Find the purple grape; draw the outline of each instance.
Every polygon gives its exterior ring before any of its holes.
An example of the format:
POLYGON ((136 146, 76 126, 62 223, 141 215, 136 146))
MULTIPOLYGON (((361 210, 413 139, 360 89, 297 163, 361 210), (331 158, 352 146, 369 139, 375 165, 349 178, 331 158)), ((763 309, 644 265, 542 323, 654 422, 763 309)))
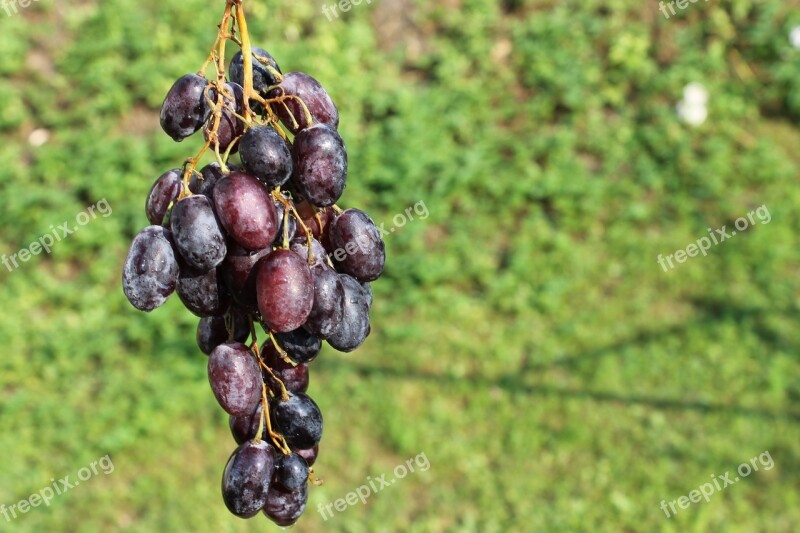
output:
POLYGON ((245 415, 235 416, 229 416, 229 427, 233 437, 237 444, 242 444, 246 441, 254 439, 258 431, 260 424, 262 428, 262 439, 268 439, 267 427, 265 421, 262 426, 261 420, 263 417, 263 405, 259 402, 254 412, 245 415))
POLYGON ((345 305, 343 318, 338 329, 326 340, 332 347, 343 352, 351 352, 363 344, 370 332, 369 309, 369 296, 367 290, 354 278, 346 274, 341 274, 340 278, 345 292, 345 305))
POLYGON ((309 267, 296 253, 286 249, 279 249, 271 252, 257 264, 256 282, 258 306, 267 328, 277 332, 287 332, 298 328, 306 321, 313 304, 313 281, 309 267))
MULTIPOLYGON (((274 243, 279 246, 283 243, 284 235, 284 224, 286 220, 285 215, 286 208, 283 203, 273 197, 280 226, 274 243)), ((293 240, 297 232, 298 228, 297 220, 294 214, 290 210, 288 218, 288 228, 287 237, 290 242, 293 240)))
MULTIPOLYGON (((316 239, 312 238, 311 247, 311 258, 312 262, 308 264, 312 267, 321 264, 327 264, 326 261, 327 253, 324 247, 316 239)), ((298 237, 291 242, 290 249, 297 254, 304 260, 308 261, 308 247, 306 237, 298 237)))
POLYGON ((319 451, 319 447, 318 445, 310 449, 300 450, 294 450, 294 453, 296 453, 305 459, 309 467, 313 466, 317 459, 319 451))
POLYGON ((289 492, 293 492, 301 489, 308 483, 309 467, 304 458, 295 453, 285 455, 281 455, 276 461, 273 481, 279 489, 289 492))
MULTIPOLYGON (((273 89, 269 94, 269 98, 275 98, 283 95, 299 97, 307 107, 315 124, 323 123, 337 130, 339 123, 339 113, 327 92, 317 80, 303 72, 292 72, 285 75, 278 88, 273 89)), ((296 98, 286 98, 280 103, 272 104, 272 107, 282 122, 293 134, 312 126, 308 121, 302 105, 296 98)))
MULTIPOLYGON (((267 69, 266 65, 270 66, 280 73, 281 71, 273 56, 267 51, 262 48, 252 47, 251 49, 253 57, 253 86, 254 90, 260 93, 264 93, 269 87, 278 84, 274 74, 267 69)), ((242 51, 238 51, 233 57, 229 67, 229 74, 232 81, 244 87, 244 64, 242 51)))
POLYGON ((139 310, 148 312, 162 305, 175 290, 178 283, 179 268, 173 248, 173 240, 169 230, 160 226, 149 226, 138 233, 131 244, 123 269, 123 290, 130 303, 139 310))
POLYGON ((345 298, 344 288, 338 274, 326 264, 320 263, 311 267, 312 276, 314 284, 314 303, 310 314, 303 328, 316 338, 326 339, 334 334, 339 328, 344 316, 345 298))
POLYGON ((339 271, 349 274, 360 281, 368 282, 377 279, 382 274, 385 263, 385 246, 377 227, 367 214, 357 209, 347 209, 332 222, 329 231, 330 244, 334 249, 331 254, 339 271))
POLYGON ((238 172, 232 172, 218 181, 214 188, 214 204, 216 211, 223 226, 230 236, 240 245, 249 250, 260 250, 271 246, 278 232, 279 223, 274 204, 268 192, 258 180, 246 174, 238 172))
POLYGON ((239 343, 230 343, 217 346, 210 355, 208 365, 208 377, 213 393, 221 406, 229 415, 238 416, 253 412, 261 398, 263 381, 260 368, 255 356, 246 345, 239 343))
POLYGON ((177 294, 186 308, 194 314, 200 317, 215 316, 225 314, 230 304, 231 298, 229 293, 222 283, 218 268, 203 272, 184 265, 181 270, 177 288, 177 294))
MULTIPOLYGON (((209 198, 213 202, 213 190, 217 181, 225 175, 222 170, 219 162, 213 162, 200 169, 201 178, 194 173, 192 175, 189 182, 189 190, 194 194, 203 195, 209 198)), ((229 170, 234 170, 231 166, 229 170)))
POLYGON ((162 129, 174 140, 179 142, 197 132, 207 120, 211 112, 205 91, 209 81, 196 74, 187 74, 177 80, 169 91, 161 107, 160 118, 162 129))
POLYGON ((258 261, 271 252, 271 248, 267 248, 253 252, 247 250, 234 242, 228 246, 228 252, 223 264, 219 267, 223 279, 235 302, 240 306, 253 313, 258 311, 258 307, 256 295, 256 269, 254 268, 258 261))
POLYGON ((299 193, 315 206, 320 207, 326 207, 335 204, 345 190, 348 164, 347 152, 343 140, 336 130, 325 124, 317 124, 300 132, 295 138, 292 152, 294 164, 294 172, 292 176, 292 182, 299 193))
MULTIPOLYGON (((295 367, 283 360, 279 353, 270 340, 266 340, 261 349, 262 358, 265 364, 270 368, 277 378, 281 380, 288 392, 295 393, 306 392, 309 384, 309 374, 308 365, 304 363, 298 363, 295 367)), ((273 381, 269 373, 263 370, 264 378, 268 383, 273 381)), ((276 383, 272 390, 277 393, 280 392, 276 383)))
POLYGON ((171 227, 176 247, 183 258, 189 265, 199 270, 209 270, 216 267, 224 260, 227 250, 224 235, 214 213, 211 203, 207 197, 202 195, 194 195, 184 198, 175 204, 171 218, 171 227))
POLYGON ((294 362, 301 363, 309 363, 317 357, 321 349, 322 344, 320 339, 314 336, 302 328, 298 328, 293 331, 275 334, 276 341, 294 362))
POLYGON ((233 453, 228 461, 223 474, 222 483, 222 491, 223 499, 228 509, 235 515, 242 518, 249 518, 253 516, 267 504, 272 475, 274 470, 275 450, 267 441, 262 440, 256 443, 249 441, 242 443, 233 453))
POLYGON ((241 140, 239 149, 241 161, 246 171, 270 188, 282 185, 289 180, 293 171, 293 163, 289 144, 270 126, 257 126, 248 130, 241 140))
POLYGON ((305 510, 308 496, 307 484, 304 487, 297 491, 293 492, 285 492, 273 486, 271 487, 267 497, 267 502, 263 510, 265 515, 280 527, 287 527, 295 524, 305 510))
POLYGON ((151 224, 156 225, 163 225, 164 218, 173 202, 177 201, 182 188, 182 173, 180 169, 172 169, 162 175, 158 178, 149 192, 145 207, 147 217, 151 224))
POLYGON ((282 434, 291 449, 305 449, 312 448, 320 442, 323 431, 323 420, 321 412, 315 402, 307 395, 303 393, 291 394, 286 402, 279 397, 272 400, 270 409, 273 422, 273 428, 278 430, 282 434))
MULTIPOLYGON (((331 207, 327 207, 318 209, 313 206, 307 201, 301 197, 295 203, 295 207, 303 222, 309 229, 314 237, 324 245, 326 239, 329 226, 336 215, 335 211, 331 207)), ((301 225, 298 229, 298 237, 305 237, 305 231, 301 225)))
MULTIPOLYGON (((218 144, 220 153, 224 154, 233 143, 233 146, 230 150, 229 154, 235 154, 238 150, 238 143, 237 138, 241 137, 245 131, 245 125, 243 121, 235 115, 243 116, 244 112, 243 99, 243 89, 238 83, 227 83, 226 87, 233 97, 233 101, 225 95, 224 100, 225 106, 221 113, 220 121, 217 133, 217 137, 218 143, 212 143, 212 148, 218 144)), ((216 119, 212 117, 208 122, 204 134, 206 141, 210 139, 209 129, 213 126, 213 123, 216 119)))
POLYGON ((228 342, 245 342, 250 334, 251 330, 250 320, 247 315, 232 307, 225 316, 211 316, 201 318, 198 324, 196 339, 198 346, 204 354, 209 355, 218 345, 228 342), (226 325, 226 320, 230 321, 233 330, 230 333, 226 325))

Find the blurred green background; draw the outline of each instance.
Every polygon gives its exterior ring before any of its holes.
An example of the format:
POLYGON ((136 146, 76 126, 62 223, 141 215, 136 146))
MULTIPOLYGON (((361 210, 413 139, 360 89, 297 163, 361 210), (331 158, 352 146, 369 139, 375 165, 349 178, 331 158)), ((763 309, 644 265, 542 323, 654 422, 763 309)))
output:
MULTIPOLYGON (((326 427, 317 469, 325 484, 311 491, 308 510, 294 531, 475 531, 792 531, 800 521, 800 362, 798 234, 800 230, 800 49, 791 46, 790 31, 800 25, 798 2, 737 0, 694 3, 667 20, 654 1, 435 0, 372 0, 328 21, 319 1, 246 0, 254 42, 272 51, 285 72, 302 69, 321 81, 337 103, 350 156, 349 186, 340 205, 361 207, 390 228, 392 217, 422 200, 431 214, 387 236, 388 268, 375 287, 372 336, 350 356, 326 349, 313 365, 310 392, 324 412, 326 427), (772 217, 666 273, 656 261, 764 204, 772 217), (431 467, 324 521, 316 510, 423 452, 431 467), (767 450, 774 463, 668 519, 658 505, 684 495, 767 450), (696 127, 682 123, 675 108, 687 83, 702 83, 709 93, 707 121, 696 127)), ((245 522, 227 513, 218 489, 222 469, 235 444, 207 383, 206 360, 194 344, 196 321, 175 298, 150 315, 137 312, 124 300, 120 269, 132 236, 147 224, 142 205, 155 178, 199 149, 199 138, 175 145, 159 130, 158 109, 173 80, 200 67, 214 38, 223 1, 40 0, 12 15, 0 10, 0 251, 10 255, 105 198, 113 210, 11 272, 0 264, 0 502, 9 506, 109 453, 115 467, 9 522, 0 515, 0 531, 277 531, 265 518, 245 522)))

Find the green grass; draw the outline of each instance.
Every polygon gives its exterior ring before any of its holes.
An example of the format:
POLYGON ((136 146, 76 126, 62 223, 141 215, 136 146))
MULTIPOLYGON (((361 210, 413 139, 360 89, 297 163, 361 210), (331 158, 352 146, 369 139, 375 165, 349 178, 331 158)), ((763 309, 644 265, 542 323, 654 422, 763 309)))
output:
MULTIPOLYGON (((271 51, 285 71, 302 70, 320 79, 338 104, 350 157, 349 185, 340 205, 361 207, 391 228, 393 216, 422 200, 431 214, 387 236, 388 270, 375 287, 372 336, 350 356, 327 349, 312 366, 311 394, 323 410, 326 426, 317 471, 326 483, 311 491, 309 508, 295 531, 792 531, 800 519, 800 422, 799 235, 800 50, 790 48, 788 34, 800 21, 796 2, 739 0, 695 4, 666 21, 655 2, 614 1, 468 0, 441 2, 375 0, 328 22, 318 2, 249 1, 254 40, 271 51), (762 205, 767 205, 771 218, 665 274, 655 261, 762 205), (418 472, 326 521, 315 510, 424 452, 431 469, 418 472), (763 469, 667 519, 659 507, 768 450, 775 468, 763 469), (674 112, 684 85, 702 82, 710 92, 708 121, 698 129, 682 125, 674 112)), ((0 12, 0 253, 12 254, 105 197, 113 210, 10 273, 0 265, 0 422, 0 502, 8 506, 109 453, 115 467, 7 524, 0 514, 0 529, 26 531, 277 531, 263 519, 247 523, 228 514, 221 500, 218 479, 234 443, 206 381, 206 360, 193 343, 196 321, 175 298, 151 314, 138 313, 127 303, 120 287, 121 265, 131 238, 146 224, 143 199, 156 177, 198 149, 197 138, 175 145, 158 128, 158 107, 173 80, 199 67, 211 45, 223 2, 40 0, 11 18, 0 12), (39 148, 26 141, 36 127, 50 130, 50 140, 39 148)))

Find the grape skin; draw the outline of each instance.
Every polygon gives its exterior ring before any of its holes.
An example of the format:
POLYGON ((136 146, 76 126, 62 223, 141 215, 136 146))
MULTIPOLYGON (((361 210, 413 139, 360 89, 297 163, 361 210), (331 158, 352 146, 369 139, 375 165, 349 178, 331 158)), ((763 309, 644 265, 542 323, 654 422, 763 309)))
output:
POLYGON ((337 266, 340 271, 351 275, 360 281, 367 282, 376 280, 383 272, 385 261, 385 246, 377 227, 367 214, 357 209, 347 209, 332 222, 329 232, 331 246, 335 249, 332 254, 337 266))
MULTIPOLYGON (((261 351, 262 358, 265 364, 270 368, 277 378, 283 382, 287 392, 296 393, 306 392, 309 384, 309 369, 307 364, 303 363, 299 363, 295 366, 283 360, 279 353, 271 341, 267 340, 262 346, 261 351)), ((265 382, 269 383, 274 382, 273 378, 265 370, 263 371, 265 382)), ((279 388, 276 383, 272 391, 277 394, 281 392, 279 388)))
POLYGON ((368 291, 354 278, 346 274, 339 274, 345 291, 345 307, 343 319, 338 330, 326 340, 334 348, 343 352, 350 352, 362 345, 370 333, 369 310, 370 297, 368 291))
POLYGON ((259 512, 267 504, 274 464, 275 449, 266 441, 262 440, 256 443, 247 440, 235 450, 227 462, 222 479, 222 493, 224 502, 230 511, 235 515, 242 518, 250 518, 259 512))
POLYGON ((309 468, 304 458, 295 453, 283 455, 278 458, 275 465, 275 471, 273 481, 279 489, 288 492, 293 492, 301 489, 308 483, 309 468))
POLYGON ((287 332, 298 328, 306 321, 313 304, 313 282, 309 266, 291 250, 279 249, 272 252, 262 259, 257 266, 257 275, 256 282, 258 306, 266 326, 275 332, 287 332))
POLYGON ((224 236, 213 210, 212 205, 208 198, 202 195, 194 195, 184 198, 175 204, 171 218, 171 227, 176 247, 183 258, 190 266, 200 270, 209 270, 216 267, 224 260, 227 250, 224 236))
POLYGON ((303 393, 294 394, 290 393, 288 402, 276 397, 271 403, 271 415, 274 422, 273 428, 277 427, 285 439, 288 445, 293 449, 305 449, 312 448, 320 442, 323 431, 323 420, 322 415, 317 405, 310 397, 303 393))
POLYGON ((303 328, 317 338, 326 339, 331 336, 337 331, 344 316, 345 298, 344 288, 338 274, 326 264, 320 262, 311 268, 314 285, 314 303, 310 314, 303 328))
POLYGON ((230 304, 231 298, 227 290, 224 286, 217 268, 205 272, 197 270, 185 265, 181 270, 176 292, 186 308, 195 315, 201 317, 220 315, 225 313, 230 304))
POLYGON ((267 497, 267 502, 264 508, 264 514, 279 526, 286 527, 296 523, 305 510, 308 496, 307 484, 304 487, 297 491, 293 492, 285 492, 273 486, 271 487, 267 497))
POLYGON ((160 119, 162 129, 174 140, 179 142, 197 132, 209 118, 211 111, 205 92, 208 85, 208 80, 196 74, 187 74, 177 80, 167 94, 161 108, 160 119))
POLYGON ((322 345, 321 340, 302 328, 298 328, 289 332, 276 333, 275 336, 277 342, 293 361, 300 363, 308 363, 315 359, 319 353, 322 345))
MULTIPOLYGON (((252 46, 251 50, 253 57, 252 61, 253 71, 253 87, 256 92, 263 93, 270 87, 278 83, 273 73, 264 67, 268 65, 272 67, 280 73, 282 73, 274 57, 265 49, 252 46), (266 59, 266 62, 262 62, 258 57, 266 59)), ((232 81, 244 87, 244 68, 243 53, 239 50, 233 57, 229 67, 229 74, 232 81)))
POLYGON ((180 169, 172 169, 159 177, 151 188, 146 201, 145 210, 147 217, 151 224, 156 225, 162 225, 171 204, 177 200, 182 188, 182 184, 181 180, 182 174, 180 169))
POLYGON ((336 130, 325 124, 317 124, 300 132, 295 138, 292 153, 294 161, 294 172, 292 176, 292 182, 300 194, 316 207, 327 207, 333 205, 341 196, 345 188, 348 165, 347 153, 343 140, 336 130))
POLYGON ((219 268, 226 286, 230 292, 234 301, 240 306, 253 313, 258 311, 256 292, 256 264, 264 257, 271 252, 271 248, 267 248, 253 252, 247 250, 233 241, 228 247, 228 252, 224 261, 219 268))
POLYGON ((162 305, 175 290, 178 284, 179 268, 173 248, 173 240, 169 230, 160 226, 153 225, 144 229, 134 238, 128 253, 123 269, 123 290, 130 303, 136 308, 142 311, 148 312, 162 305))
MULTIPOLYGON (((219 125, 217 131, 217 142, 212 143, 212 148, 218 146, 219 152, 224 154, 230 146, 230 155, 235 154, 238 150, 238 142, 237 138, 241 137, 245 131, 245 123, 237 117, 236 114, 243 116, 244 108, 243 102, 244 98, 243 88, 238 83, 227 83, 226 87, 233 97, 233 100, 224 95, 223 100, 224 110, 222 108, 219 125)), ((210 130, 216 118, 213 118, 206 123, 206 128, 204 131, 204 138, 208 141, 210 138, 210 130)))
POLYGON ((241 343, 231 343, 218 346, 211 353, 208 363, 208 375, 211 388, 221 407, 230 415, 238 416, 253 412, 261 398, 262 388, 262 377, 258 362, 248 347, 241 343))
POLYGON ((210 316, 201 318, 198 324, 196 339, 198 346, 204 354, 209 355, 219 345, 229 341, 240 342, 245 342, 250 334, 250 321, 246 314, 235 308, 231 308, 225 316, 210 316), (233 329, 232 336, 228 331, 226 325, 226 318, 231 322, 233 329))
MULTIPOLYGON (((263 417, 263 408, 261 403, 259 402, 254 412, 246 415, 234 416, 229 416, 229 427, 236 444, 242 444, 246 441, 253 439, 257 433, 263 417)), ((262 430, 262 439, 269 439, 265 423, 263 423, 262 430)))
POLYGON ((272 244, 277 234, 279 225, 274 204, 270 196, 262 184, 254 178, 246 174, 238 172, 232 172, 218 181, 214 188, 214 205, 222 225, 230 236, 239 244, 246 249, 254 251, 264 249, 272 244))
POLYGON ((239 147, 242 164, 246 170, 260 181, 270 188, 282 185, 288 181, 293 171, 293 162, 290 149, 286 141, 270 126, 257 126, 250 129, 244 134, 239 147))
POLYGON ((297 97, 303 101, 310 113, 313 120, 312 124, 309 124, 303 107, 297 98, 287 98, 279 103, 272 104, 273 109, 286 127, 295 135, 300 131, 308 128, 317 123, 325 124, 334 129, 338 129, 339 121, 339 113, 329 95, 318 81, 312 77, 302 72, 290 72, 284 76, 279 87, 269 92, 269 98, 275 98, 285 94, 297 97))

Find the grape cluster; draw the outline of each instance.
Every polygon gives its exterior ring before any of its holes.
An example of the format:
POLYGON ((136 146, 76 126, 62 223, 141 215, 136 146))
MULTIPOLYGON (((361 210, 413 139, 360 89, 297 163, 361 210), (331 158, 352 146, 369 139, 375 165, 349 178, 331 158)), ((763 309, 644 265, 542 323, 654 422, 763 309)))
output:
POLYGON ((268 51, 250 46, 241 0, 228 0, 216 43, 200 74, 187 74, 176 81, 165 98, 160 115, 162 129, 177 142, 202 130, 205 143, 199 154, 157 178, 147 198, 144 211, 151 225, 135 235, 123 268, 123 289, 132 306, 148 312, 162 305, 173 292, 199 320, 196 341, 208 358, 208 377, 214 396, 229 416, 230 430, 238 446, 229 459, 222 477, 222 498, 231 513, 247 519, 262 511, 281 527, 295 523, 306 507, 309 480, 318 482, 312 473, 324 427, 320 409, 308 394, 309 365, 319 354, 323 340, 338 351, 349 352, 360 346, 370 333, 371 283, 383 273, 386 252, 378 229, 368 215, 357 209, 343 210, 336 205, 345 188, 348 155, 338 129, 339 113, 327 92, 314 78, 299 72, 284 74, 268 51), (226 41, 241 46, 226 71, 224 63, 226 41), (197 171, 198 160, 210 149, 217 159, 197 171), (213 62, 218 75, 210 80, 203 72, 213 62), (255 324, 262 325, 266 340, 259 346, 255 324))

